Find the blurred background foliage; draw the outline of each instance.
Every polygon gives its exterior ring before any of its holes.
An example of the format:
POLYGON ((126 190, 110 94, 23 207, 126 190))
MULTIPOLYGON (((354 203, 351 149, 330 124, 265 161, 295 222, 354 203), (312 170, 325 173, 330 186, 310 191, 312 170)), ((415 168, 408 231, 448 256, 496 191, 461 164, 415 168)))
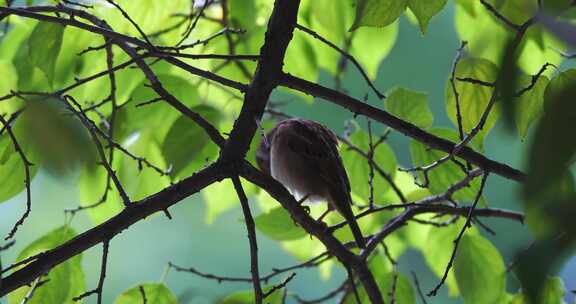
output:
MULTIPOLYGON (((513 93, 530 86, 520 97, 503 96, 470 146, 497 160, 530 173, 525 186, 491 174, 480 204, 526 212, 527 225, 492 217, 483 220, 496 234, 474 227, 463 236, 453 268, 438 295, 427 299, 428 303, 527 303, 529 297, 540 303, 573 302, 576 285, 576 260, 572 257, 574 240, 574 158, 575 73, 573 61, 562 56, 571 46, 552 34, 560 30, 559 25, 531 25, 509 62, 504 59, 514 33, 477 0, 302 0, 298 22, 354 55, 369 77, 388 97, 382 101, 372 92, 358 70, 328 46, 296 29, 283 66, 286 72, 340 90, 390 112, 434 134, 458 143, 459 137, 450 73, 461 41, 468 41, 455 71, 455 77, 477 79, 507 88, 513 93), (550 64, 538 78, 533 78, 546 63, 550 64), (531 289, 521 291, 521 281, 531 289), (512 263, 517 269, 505 272, 512 263)), ((241 211, 231 182, 227 180, 211 186, 171 208, 172 221, 157 214, 122 233, 111 242, 104 293, 104 303, 139 303, 139 283, 156 303, 251 303, 250 284, 217 282, 167 268, 168 262, 210 273, 236 277, 249 277, 249 251, 241 211)), ((116 189, 105 190, 109 182, 105 168, 95 165, 96 154, 89 133, 61 102, 40 97, 14 98, 0 101, 0 115, 21 115, 11 127, 31 163, 33 211, 16 236, 17 243, 1 255, 5 265, 55 246, 117 214, 124 207, 116 189), (103 204, 71 215, 63 210, 92 205, 102 200, 103 204)), ((142 199, 197 171, 218 157, 218 150, 201 129, 157 98, 138 68, 117 70, 116 109, 110 106, 110 80, 105 76, 69 90, 91 119, 103 130, 113 126, 113 140, 135 155, 146 159, 153 167, 116 150, 112 164, 132 201, 142 199)), ((0 41, 0 97, 12 92, 57 92, 88 76, 106 70, 105 51, 79 52, 104 44, 102 37, 76 28, 11 16, 0 41)), ((464 220, 442 228, 412 222, 384 240, 399 265, 392 265, 381 251, 369 262, 383 291, 390 290, 393 274, 398 274, 396 303, 420 302, 410 272, 415 272, 425 293, 432 289, 442 275, 464 220)), ((219 3, 208 6, 184 45, 212 37, 211 41, 186 49, 195 54, 226 54, 232 41, 236 54, 257 54, 263 42, 266 22, 272 10, 272 0, 228 0, 225 11, 219 3), (221 18, 226 11, 228 28, 245 30, 223 32, 221 18)), ((318 241, 311 239, 269 195, 245 182, 258 229, 260 262, 263 273, 310 259, 326 250, 318 241)), ((430 164, 444 155, 374 122, 374 136, 391 132, 375 151, 375 161, 391 177, 409 201, 440 193, 465 176, 458 166, 449 162, 431 171, 429 189, 418 188, 410 174, 397 169, 430 164)), ((236 92, 191 75, 161 60, 151 66, 169 92, 224 132, 230 130, 243 102, 236 92)), ((366 152, 369 148, 367 121, 329 103, 279 87, 270 99, 271 110, 320 121, 366 152)), ((175 45, 186 30, 191 1, 117 0, 156 45, 175 45)), ((48 284, 37 291, 31 303, 69 303, 71 298, 96 285, 100 269, 100 248, 93 248, 50 271, 48 284)), ((6 131, 0 138, 0 231, 7 234, 26 206, 24 167, 6 131)), ((315 268, 301 270, 288 285, 289 293, 308 299, 320 296, 337 287, 346 274, 332 259, 315 268)), ((494 88, 457 80, 465 134, 478 124, 494 88)), ((342 145, 341 154, 351 180, 354 200, 360 204, 368 204, 370 168, 365 159, 342 145)), ((249 61, 224 64, 221 60, 182 59, 192 65, 247 84, 256 64, 249 61)), ((490 0, 490 4, 506 19, 519 26, 537 13, 538 0, 490 0)), ((106 20, 114 30, 140 38, 138 31, 107 1, 93 0, 90 12, 106 20)), ((544 1, 540 13, 572 23, 575 14, 567 0, 544 1)), ((401 198, 379 174, 374 178, 374 201, 383 205, 401 202, 401 198)), ((365 233, 375 232, 396 214, 392 212, 364 218, 359 222, 365 233)), ((457 192, 453 199, 470 204, 481 186, 478 178, 471 185, 457 192)), ((1 301, 18 304, 28 290, 25 286, 1 301)), ((114 45, 114 65, 131 59, 114 45)), ((262 126, 269 130, 278 115, 266 114, 262 126)), ((348 229, 340 229, 336 235, 343 240, 352 240, 348 229)), ((254 149, 261 139, 257 134, 247 158, 254 162, 254 149)), ((326 222, 336 224, 342 219, 331 213, 326 222)), ((312 215, 317 217, 323 209, 312 205, 312 215)), ((268 301, 281 302, 282 296, 277 292, 268 301)), ((204 5, 203 1, 194 1, 194 13, 204 5)), ((12 5, 39 4, 18 0, 12 5)), ((418 219, 429 220, 431 215, 420 215, 418 219)), ((343 301, 354 303, 349 294, 343 301)))

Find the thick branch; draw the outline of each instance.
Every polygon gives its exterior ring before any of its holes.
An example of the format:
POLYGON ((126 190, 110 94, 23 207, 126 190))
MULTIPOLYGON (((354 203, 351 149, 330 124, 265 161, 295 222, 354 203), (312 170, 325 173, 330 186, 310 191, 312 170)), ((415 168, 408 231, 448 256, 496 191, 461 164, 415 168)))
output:
POLYGON ((216 163, 203 170, 147 198, 135 203, 107 221, 79 235, 60 246, 39 255, 37 259, 3 279, 0 289, 0 297, 24 285, 29 284, 55 266, 88 249, 99 243, 104 242, 112 238, 135 223, 159 211, 165 210, 183 199, 196 193, 211 184, 225 178, 227 169, 216 163))
MULTIPOLYGON (((280 81, 280 85, 288 87, 334 103, 343 107, 357 114, 364 115, 382 123, 432 148, 449 153, 451 153, 457 145, 450 141, 429 133, 412 124, 392 115, 386 111, 369 105, 359 100, 339 92, 288 74, 284 74, 280 81)), ((456 155, 461 158, 484 169, 485 170, 516 181, 521 182, 526 178, 524 173, 505 164, 490 159, 468 147, 462 147, 456 155)))
POLYGON ((266 191, 280 203, 291 215, 294 220, 304 229, 309 233, 319 239, 327 248, 331 255, 335 256, 346 268, 351 268, 355 273, 364 286, 367 293, 372 303, 383 303, 382 296, 374 278, 367 266, 365 261, 351 252, 335 237, 330 233, 326 233, 326 226, 316 221, 308 215, 304 209, 300 207, 298 203, 285 187, 271 177, 254 168, 250 163, 245 161, 241 174, 246 179, 260 187, 266 191))
POLYGON ((254 77, 244 97, 243 107, 230 135, 230 139, 222 152, 222 159, 243 159, 249 148, 250 143, 257 129, 257 121, 260 121, 272 90, 276 87, 279 79, 282 74, 282 69, 284 57, 289 43, 292 38, 294 28, 296 24, 300 0, 277 0, 274 5, 274 9, 269 21, 264 44, 261 50, 260 57, 254 77))

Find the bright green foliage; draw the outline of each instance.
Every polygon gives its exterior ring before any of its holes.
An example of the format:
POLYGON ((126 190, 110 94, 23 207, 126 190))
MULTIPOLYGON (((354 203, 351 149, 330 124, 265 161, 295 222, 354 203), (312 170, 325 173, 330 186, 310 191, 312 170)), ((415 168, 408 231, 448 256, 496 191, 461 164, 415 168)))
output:
MULTIPOLYGON (((464 178, 466 174, 463 172, 461 167, 451 161, 447 161, 428 172, 430 182, 429 189, 433 194, 437 194, 444 193, 446 189, 464 178)), ((436 150, 429 149, 424 145, 416 141, 412 141, 410 147, 412 161, 415 166, 426 166, 444 157, 446 153, 436 150)), ((479 179, 477 178, 471 182, 470 187, 465 187, 455 193, 453 199, 472 201, 475 197, 479 189, 479 179)), ((434 128, 429 131, 433 134, 446 139, 450 140, 454 142, 458 142, 458 136, 455 130, 440 128, 434 128)), ((422 184, 424 181, 424 177, 422 173, 417 174, 422 184)), ((478 147, 478 142, 473 140, 471 145, 476 148, 478 147)))
MULTIPOLYGON (((454 248, 454 241, 464 224, 464 220, 458 220, 456 223, 447 227, 440 228, 428 227, 428 229, 422 229, 422 233, 428 231, 423 243, 421 244, 421 248, 428 266, 436 275, 440 279, 443 275, 454 248)), ((459 294, 458 284, 454 275, 454 269, 451 269, 448 275, 446 282, 451 296, 455 296, 459 294)), ((474 235, 478 234, 477 230, 473 227, 465 233, 469 235, 474 235)), ((448 217, 444 217, 443 220, 448 220, 448 217)))
MULTIPOLYGON (((17 72, 15 68, 12 63, 6 60, 2 59, 0 62, 0 73, 4 78, 0 83, 0 96, 8 94, 12 89, 16 87, 17 81, 17 72)), ((0 109, 4 110, 3 109, 4 105, 0 105, 0 109)))
MULTIPOLYGON (((240 203, 238 196, 230 179, 226 179, 220 182, 216 183, 209 186, 202 191, 202 194, 207 206, 206 217, 207 223, 212 223, 218 215, 235 207, 239 207, 240 203)), ((254 185, 245 181, 244 179, 241 179, 244 191, 248 197, 255 193, 256 189, 254 185)))
POLYGON ((396 87, 387 92, 386 109, 391 113, 398 117, 410 122, 419 127, 425 129, 431 127, 433 120, 433 115, 428 105, 427 94, 418 92, 403 88, 396 87))
MULTIPOLYGON (((78 296, 83 292, 85 287, 84 278, 84 274, 82 270, 82 255, 80 254, 62 263, 50 270, 47 276, 40 277, 42 281, 47 280, 44 287, 36 289, 33 296, 27 303, 39 304, 52 303, 73 303, 72 298, 78 296)), ((18 261, 58 246, 62 244, 75 236, 77 233, 67 226, 63 226, 48 233, 27 246, 18 256, 18 261)), ((9 294, 7 303, 14 304, 20 303, 26 295, 30 288, 29 286, 24 286, 9 294)))
MULTIPOLYGON (((202 168, 208 161, 212 161, 217 154, 217 146, 213 144, 204 130, 188 117, 182 116, 174 121, 167 134, 161 147, 163 155, 170 164, 172 169, 171 176, 176 176, 185 177, 202 168)), ((204 105, 192 107, 192 111, 197 113, 214 125, 218 125, 218 123, 221 118, 221 113, 216 109, 210 106, 204 105)))
POLYGON ((409 0, 357 0, 356 15, 354 22, 350 30, 354 30, 361 26, 372 26, 383 27, 391 24, 403 13, 407 6, 409 0))
MULTIPOLYGON (((369 177, 370 167, 365 158, 355 151, 348 149, 346 145, 342 144, 340 153, 348 174, 349 178, 351 182, 352 192, 364 202, 368 202, 370 194, 369 177)), ((396 158, 391 148, 386 143, 382 143, 375 148, 374 161, 386 174, 393 178, 396 171, 396 158)), ((373 185, 375 203, 382 203, 384 195, 389 188, 389 184, 386 181, 379 173, 375 171, 373 185)), ((350 135, 349 140, 357 147, 365 151, 369 151, 369 140, 367 132, 359 130, 350 135)), ((378 136, 373 135, 373 145, 376 141, 378 136)))
POLYGON ((62 25, 55 23, 43 22, 39 22, 34 29, 31 34, 28 41, 28 50, 31 63, 40 69, 45 75, 51 86, 53 84, 55 64, 61 48, 64 29, 62 25))
MULTIPOLYGON (((247 290, 243 291, 235 292, 225 297, 217 303, 221 304, 250 304, 255 303, 254 294, 253 290, 247 290)), ((283 289, 279 289, 271 294, 265 299, 264 303, 271 304, 280 304, 284 302, 282 302, 283 296, 283 289)), ((263 287, 263 292, 266 292, 273 287, 263 287)))
MULTIPOLYGON (((479 1, 457 0, 456 5, 455 23, 457 32, 461 40, 468 42, 468 49, 473 56, 487 59, 493 62, 499 62, 509 40, 513 38, 513 32, 494 17, 479 1)), ((545 62, 556 64, 560 63, 562 58, 554 49, 561 49, 565 47, 548 33, 532 26, 528 31, 519 49, 519 67, 528 74, 535 74, 545 62)), ((520 24, 525 21, 532 11, 536 1, 512 0, 508 1, 487 1, 495 4, 506 17, 520 24)))
MULTIPOLYGON (((350 51, 366 72, 371 79, 376 79, 378 68, 381 61, 388 55, 395 43, 398 33, 398 23, 396 22, 384 28, 362 27, 355 30, 352 39, 350 51), (366 47, 370 45, 376 45, 379 47, 366 47)), ((352 64, 348 64, 349 68, 351 69, 352 64)))
POLYGON ((428 25, 431 19, 443 9, 446 4, 447 0, 408 0, 408 7, 414 14, 417 17, 422 34, 426 33, 428 25))
MULTIPOLYGON (((19 154, 15 151, 13 143, 10 137, 3 135, 0 139, 0 186, 0 203, 1 203, 13 197, 22 191, 25 187, 25 174, 23 162, 19 154)), ((37 166, 32 166, 30 169, 30 177, 33 178, 37 172, 37 166)), ((23 141, 18 143, 22 145, 23 141)))
POLYGON ((117 304, 137 304, 144 303, 142 292, 140 289, 143 288, 147 303, 170 304, 174 304, 178 303, 177 298, 167 286, 161 283, 144 283, 129 289, 125 291, 117 297, 114 303, 117 304))
POLYGON ((299 227, 291 218, 288 212, 282 207, 277 207, 269 211, 258 216, 254 219, 257 229, 270 238, 276 240, 292 240, 301 238, 307 235, 306 231, 299 227))
MULTIPOLYGON (((389 292, 392 290, 392 286, 396 279, 396 286, 394 294, 395 303, 410 304, 416 304, 416 298, 415 291, 412 286, 411 281, 404 275, 392 269, 389 262, 383 252, 377 252, 369 262, 369 268, 372 272, 386 303, 390 303, 391 296, 389 292)), ((359 294, 361 303, 371 303, 363 287, 359 287, 359 294)), ((346 295, 344 303, 349 304, 356 303, 354 293, 350 292, 346 295)))
POLYGON ((464 234, 459 245, 456 258, 454 262, 454 272, 456 281, 465 303, 498 303, 498 300, 505 295, 505 266, 502 257, 496 248, 487 240, 479 235, 464 234))
MULTIPOLYGON (((462 119, 462 126, 465 133, 469 133, 479 122, 489 103, 493 92, 493 88, 456 80, 456 89, 460 97, 459 102, 462 119)), ((490 61, 480 58, 464 58, 457 64, 455 77, 460 78, 470 78, 487 82, 495 82, 497 75, 497 67, 490 61)), ((456 106, 456 100, 451 83, 447 81, 445 90, 446 94, 446 110, 450 119, 457 128, 458 125, 456 106)), ((500 112, 497 106, 493 108, 482 130, 477 136, 482 142, 484 137, 495 124, 500 112)))
POLYGON ((516 100, 516 127, 521 138, 526 138, 527 132, 532 123, 541 116, 543 109, 543 105, 545 88, 549 88, 548 80, 545 76, 541 76, 536 82, 533 88, 522 95, 516 100))
MULTIPOLYGON (((319 34, 326 38, 326 39, 352 54, 361 65, 371 79, 375 79, 379 65, 383 58, 387 56, 394 45, 398 31, 398 25, 396 22, 384 28, 364 27, 357 28, 354 32, 347 32, 352 24, 354 16, 354 7, 351 0, 344 1, 314 0, 310 2, 312 16, 309 26, 319 34), (376 45, 379 47, 366 47, 369 45, 376 45)), ((335 75, 341 55, 335 50, 317 41, 311 41, 320 67, 335 75)), ((348 69, 354 69, 351 63, 348 63, 348 69)), ((297 31, 296 35, 303 35, 297 31)))

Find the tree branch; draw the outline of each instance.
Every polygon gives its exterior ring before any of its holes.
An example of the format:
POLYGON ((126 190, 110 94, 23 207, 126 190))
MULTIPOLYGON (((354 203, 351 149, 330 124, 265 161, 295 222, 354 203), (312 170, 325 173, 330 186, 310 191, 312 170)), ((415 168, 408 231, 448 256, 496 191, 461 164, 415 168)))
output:
POLYGON ((214 163, 201 171, 159 192, 133 204, 105 222, 79 235, 65 243, 41 254, 27 265, 4 278, 0 287, 0 297, 24 285, 30 284, 34 280, 55 266, 88 249, 99 243, 109 240, 135 223, 159 211, 164 211, 181 200, 194 194, 213 183, 219 181, 228 176, 228 168, 219 163, 214 163))
MULTIPOLYGON (((339 92, 288 74, 284 74, 280 79, 280 85, 288 87, 313 96, 321 98, 346 108, 354 113, 364 115, 382 123, 434 149, 450 153, 454 150, 456 144, 450 141, 429 133, 408 122, 396 117, 384 110, 369 105, 359 100, 339 92)), ((509 179, 521 182, 526 178, 524 173, 505 164, 490 159, 468 147, 464 146, 455 155, 488 171, 509 179)))

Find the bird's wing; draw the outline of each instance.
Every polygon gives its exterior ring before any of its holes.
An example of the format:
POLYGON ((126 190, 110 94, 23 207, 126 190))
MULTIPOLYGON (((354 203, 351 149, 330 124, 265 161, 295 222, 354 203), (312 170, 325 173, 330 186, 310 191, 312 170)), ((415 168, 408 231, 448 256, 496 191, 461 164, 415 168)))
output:
POLYGON ((292 128, 294 133, 289 142, 289 148, 294 152, 299 154, 304 159, 306 159, 309 166, 315 168, 320 178, 330 185, 338 185, 341 187, 331 187, 337 189, 342 189, 346 193, 339 193, 339 196, 344 196, 349 197, 350 189, 350 184, 337 149, 338 141, 336 135, 327 128, 320 124, 312 121, 295 120, 292 128))

